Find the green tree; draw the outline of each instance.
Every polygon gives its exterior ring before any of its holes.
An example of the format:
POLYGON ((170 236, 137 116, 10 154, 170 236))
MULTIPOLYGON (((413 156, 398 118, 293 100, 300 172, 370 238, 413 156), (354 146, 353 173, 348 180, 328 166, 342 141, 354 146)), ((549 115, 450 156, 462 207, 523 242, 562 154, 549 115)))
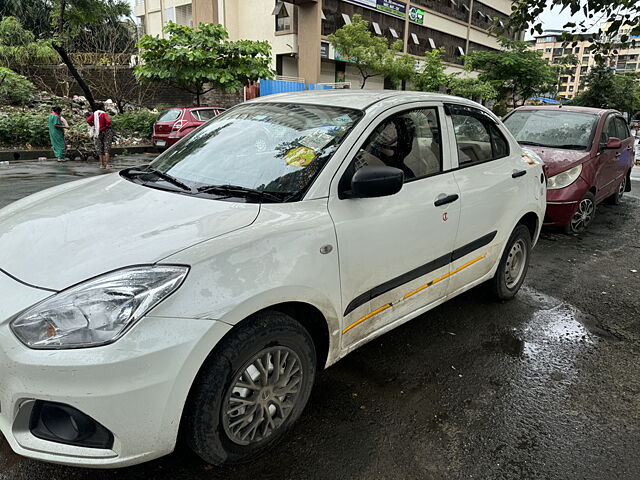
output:
POLYGON ((228 41, 229 34, 221 25, 209 24, 200 24, 197 29, 180 25, 170 22, 164 29, 167 39, 144 35, 139 42, 143 64, 136 68, 135 75, 141 83, 162 82, 196 95, 198 106, 202 95, 211 90, 237 91, 252 81, 271 78, 274 74, 270 67, 271 47, 267 41, 258 42, 246 40, 228 41))
POLYGON ((442 59, 445 50, 443 47, 425 52, 425 58, 422 67, 416 76, 414 85, 417 90, 433 92, 439 92, 445 89, 449 80, 449 75, 445 73, 445 66, 442 59))
POLYGON ((630 118, 640 107, 640 74, 633 72, 616 74, 614 70, 601 63, 591 68, 585 79, 586 90, 577 95, 570 104, 598 108, 612 108, 628 114, 630 118))
POLYGON ((496 98, 498 93, 490 83, 481 80, 477 78, 467 77, 462 77, 459 73, 447 74, 445 71, 446 67, 442 59, 444 52, 444 48, 440 48, 425 52, 425 60, 423 66, 415 78, 415 88, 422 91, 443 92, 453 95, 476 100, 486 100, 496 98))
POLYGON ((530 44, 526 42, 509 40, 503 37, 499 39, 503 49, 499 51, 472 51, 465 58, 465 68, 469 70, 480 70, 479 79, 492 85, 498 93, 501 100, 511 96, 513 108, 518 107, 518 100, 522 105, 529 97, 552 90, 557 79, 550 65, 542 58, 542 54, 528 48, 530 44))
POLYGON ((340 55, 354 65, 358 70, 362 79, 360 88, 364 88, 368 79, 380 75, 396 81, 408 80, 412 78, 415 72, 415 60, 409 55, 398 55, 402 49, 402 43, 399 39, 390 46, 386 38, 374 36, 369 29, 369 23, 357 14, 352 17, 352 23, 345 25, 329 36, 329 40, 340 55))
POLYGON ((57 58, 57 54, 51 47, 50 42, 42 40, 37 40, 32 32, 23 28, 19 20, 14 17, 6 17, 0 20, 0 64, 14 69, 22 73, 31 66, 36 65, 53 63, 57 58))
POLYGON ((21 105, 27 102, 35 92, 35 86, 28 80, 24 77, 5 67, 0 67, 0 104, 16 104, 21 105))
POLYGON ((592 40, 592 51, 609 51, 613 47, 612 38, 618 37, 617 41, 624 48, 634 41, 632 37, 640 35, 640 2, 632 0, 590 0, 586 2, 579 0, 516 0, 513 4, 510 18, 506 28, 517 31, 521 31, 528 28, 532 34, 537 33, 542 35, 543 29, 541 15, 548 7, 552 6, 570 12, 572 16, 582 12, 586 20, 578 21, 570 21, 564 24, 563 29, 569 30, 565 37, 567 41, 578 41, 578 34, 584 34, 593 26, 603 22, 608 23, 604 36, 594 36, 592 40))

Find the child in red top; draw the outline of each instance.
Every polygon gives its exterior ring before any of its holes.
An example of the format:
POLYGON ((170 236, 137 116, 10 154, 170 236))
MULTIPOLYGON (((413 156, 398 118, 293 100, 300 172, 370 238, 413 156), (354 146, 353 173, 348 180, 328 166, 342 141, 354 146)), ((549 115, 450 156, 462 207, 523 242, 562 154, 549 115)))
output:
POLYGON ((94 141, 95 148, 100 160, 100 168, 108 168, 112 166, 109 164, 110 150, 112 139, 111 119, 108 114, 102 110, 105 106, 102 104, 96 104, 96 110, 92 113, 88 113, 86 120, 90 127, 90 133, 94 141))

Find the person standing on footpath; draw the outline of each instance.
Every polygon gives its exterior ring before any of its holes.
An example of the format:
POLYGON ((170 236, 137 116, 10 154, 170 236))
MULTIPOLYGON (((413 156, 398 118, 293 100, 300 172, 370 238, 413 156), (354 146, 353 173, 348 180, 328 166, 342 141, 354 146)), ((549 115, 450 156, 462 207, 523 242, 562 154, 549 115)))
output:
POLYGON ((90 132, 93 139, 95 148, 100 160, 100 168, 108 168, 112 166, 109 163, 111 143, 112 143, 112 137, 111 120, 108 114, 102 110, 105 106, 102 104, 97 104, 94 112, 88 114, 86 120, 90 127, 90 132))
POLYGON ((63 120, 61 116, 62 108, 58 106, 54 106, 51 113, 48 118, 48 125, 50 138, 54 154, 58 162, 65 162, 65 147, 66 149, 64 130, 69 127, 63 120))

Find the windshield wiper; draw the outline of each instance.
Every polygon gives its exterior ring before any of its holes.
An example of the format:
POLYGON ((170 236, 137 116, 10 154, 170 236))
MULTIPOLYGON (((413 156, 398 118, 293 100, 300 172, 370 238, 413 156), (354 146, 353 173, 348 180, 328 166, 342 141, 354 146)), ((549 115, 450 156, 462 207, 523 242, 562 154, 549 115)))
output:
POLYGON ((126 174, 139 175, 150 174, 155 176, 179 188, 184 191, 193 192, 193 188, 172 176, 151 167, 147 166, 146 168, 133 168, 129 169, 124 172, 126 174))
POLYGON ((544 147, 550 147, 547 145, 535 142, 528 141, 524 141, 518 140, 518 143, 521 145, 535 146, 544 147))
POLYGON ((232 196, 250 197, 268 200, 280 203, 287 201, 287 198, 261 190, 235 185, 206 185, 198 188, 197 193, 213 193, 226 194, 232 196))
POLYGON ((586 146, 584 145, 572 144, 568 144, 566 145, 562 145, 552 146, 552 148, 564 149, 579 150, 585 150, 586 146))

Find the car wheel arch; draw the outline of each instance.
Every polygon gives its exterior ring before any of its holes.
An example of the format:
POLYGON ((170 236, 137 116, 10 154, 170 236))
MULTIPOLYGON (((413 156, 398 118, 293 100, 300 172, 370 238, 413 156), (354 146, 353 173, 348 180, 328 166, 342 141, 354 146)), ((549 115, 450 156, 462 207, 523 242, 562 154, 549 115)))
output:
POLYGON ((538 215, 534 212, 530 211, 521 217, 518 221, 514 227, 514 229, 521 224, 527 227, 531 235, 532 242, 535 242, 536 234, 539 228, 540 222, 538 215))

